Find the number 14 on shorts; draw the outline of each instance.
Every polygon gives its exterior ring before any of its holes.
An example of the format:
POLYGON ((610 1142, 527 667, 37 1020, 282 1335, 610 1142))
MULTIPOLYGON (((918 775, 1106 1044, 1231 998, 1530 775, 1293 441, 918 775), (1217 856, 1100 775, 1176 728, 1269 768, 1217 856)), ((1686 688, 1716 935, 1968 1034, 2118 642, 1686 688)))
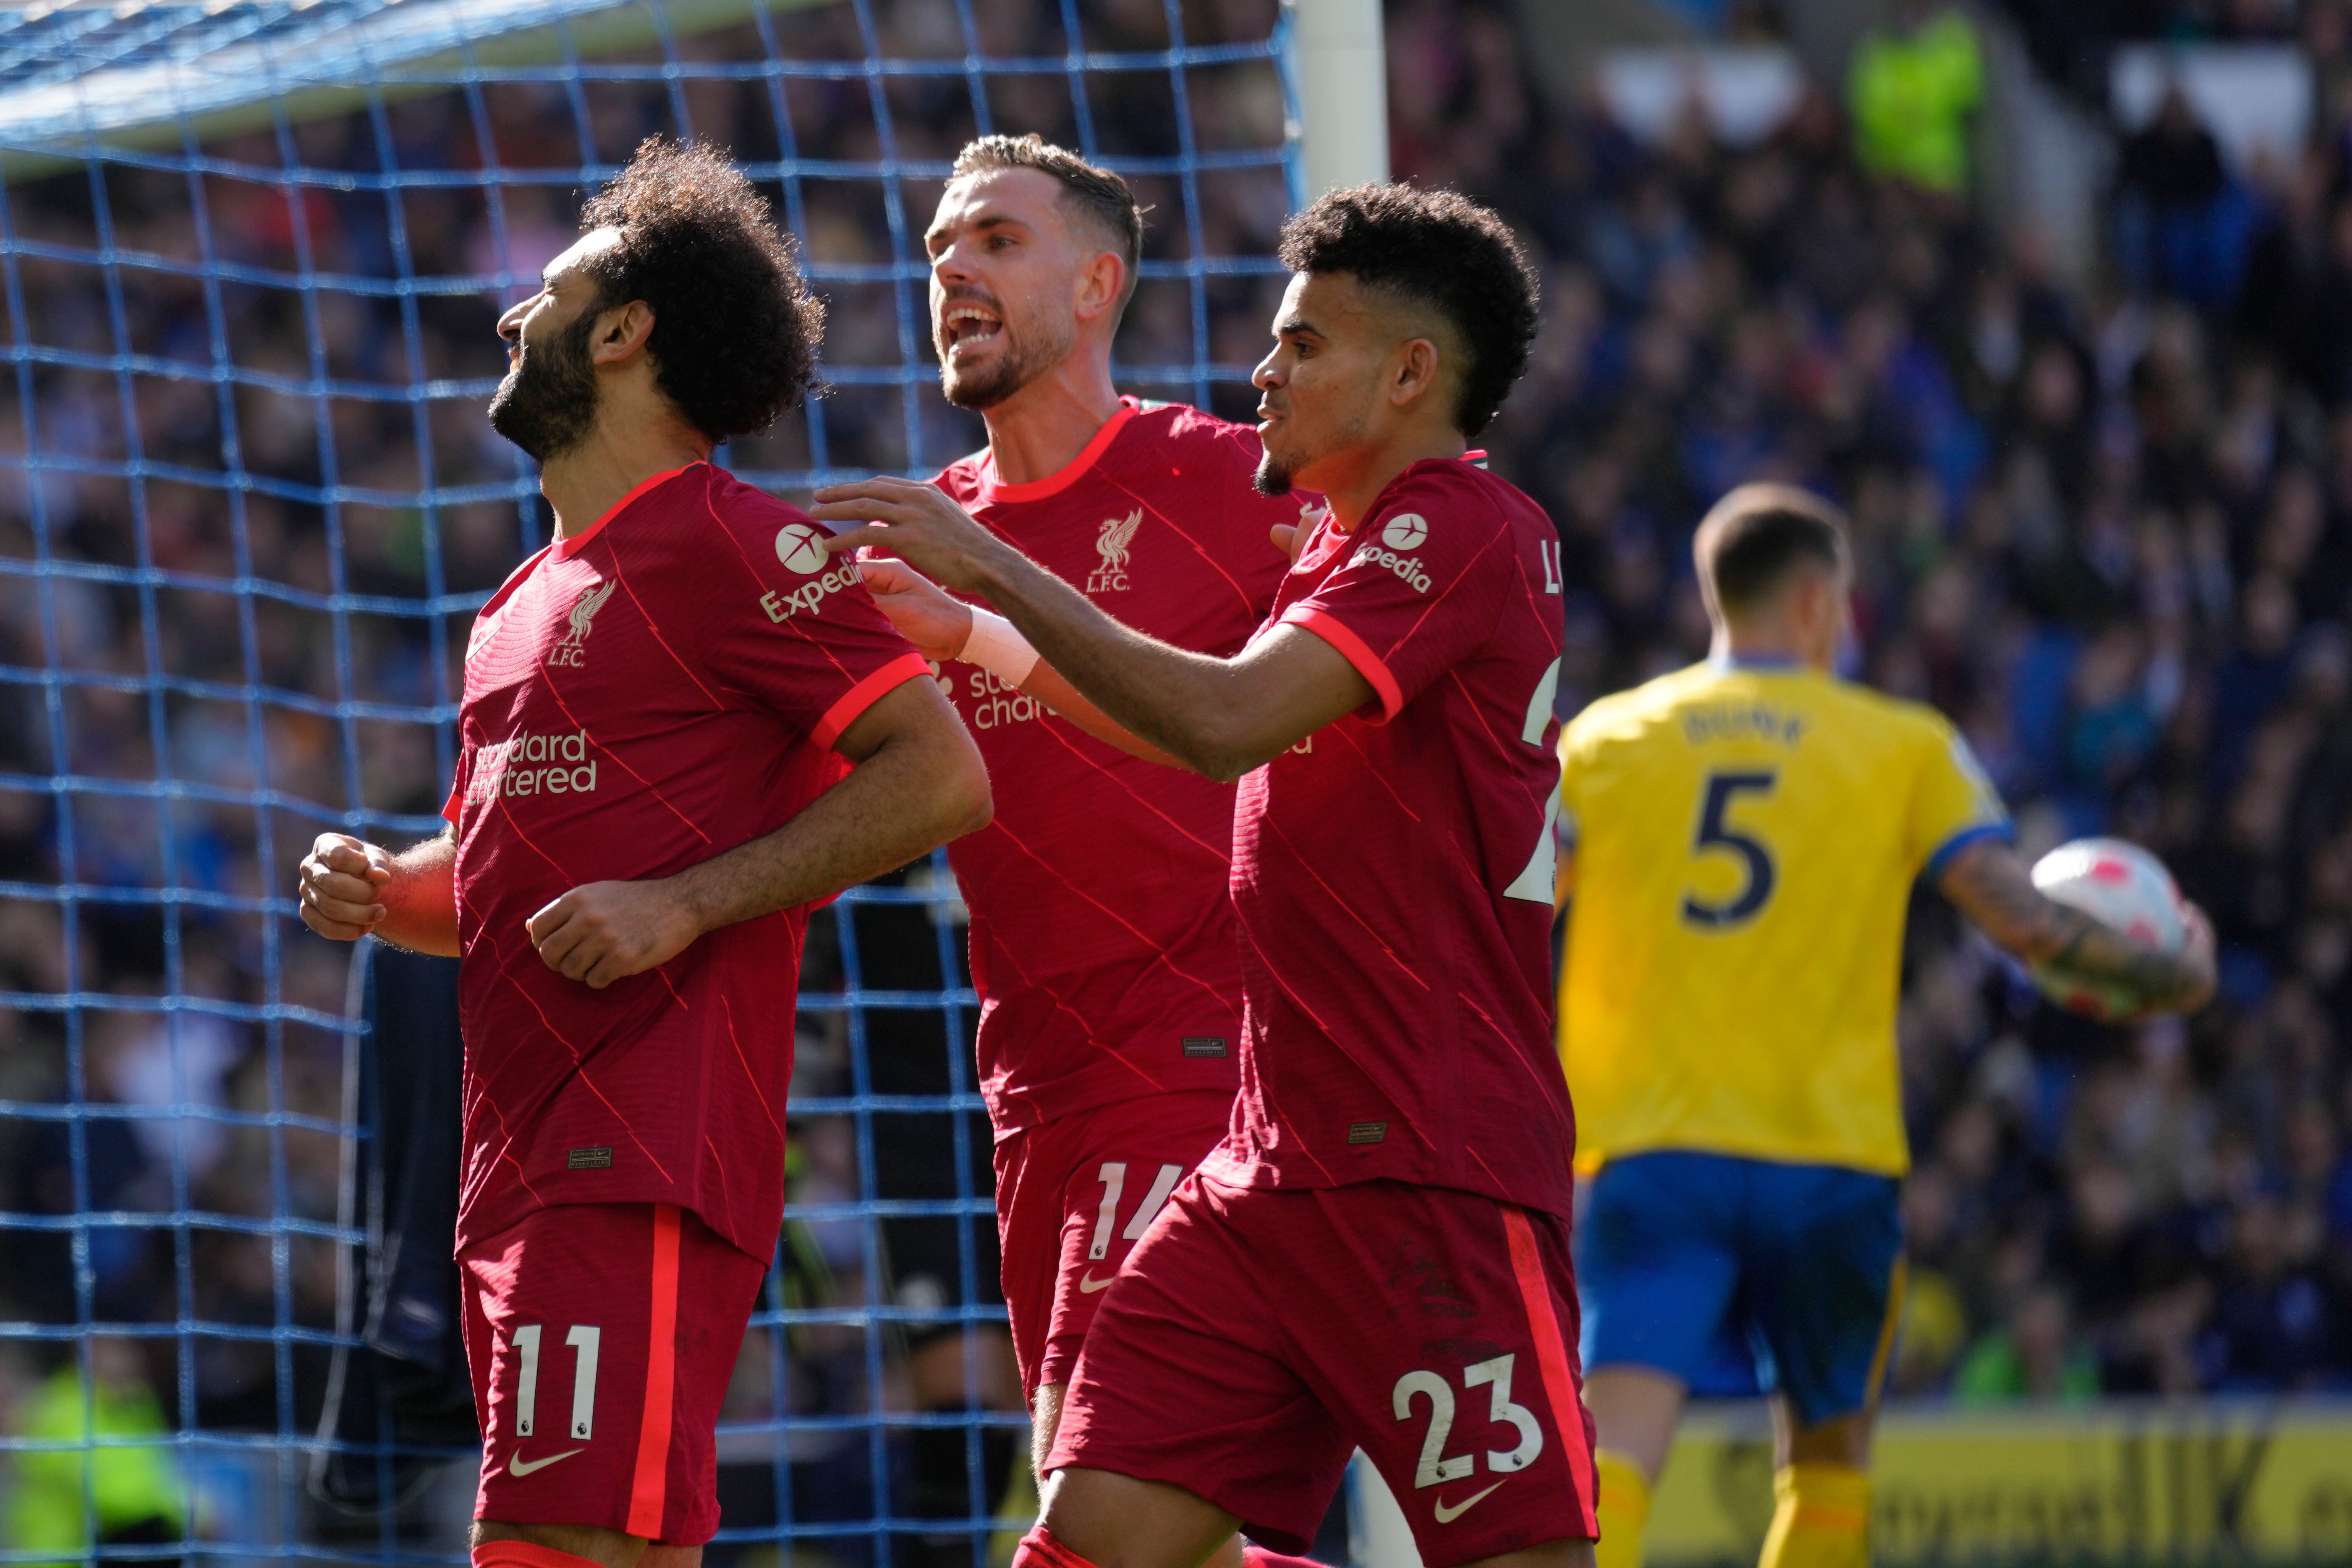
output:
MULTIPOLYGON (((1412 1419, 1416 1396, 1428 1400, 1429 1420, 1414 1474, 1414 1489, 1425 1489, 1473 1476, 1480 1457, 1476 1452, 1450 1456, 1444 1453, 1454 1423, 1456 1404, 1454 1389, 1441 1373, 1420 1368, 1401 1375, 1392 1391, 1393 1414, 1400 1422, 1412 1419)), ((1511 1449, 1485 1449, 1483 1457, 1489 1470, 1505 1477, 1526 1469, 1542 1453, 1545 1434, 1534 1413, 1510 1398, 1515 1354, 1507 1353, 1463 1367, 1460 1380, 1465 1390, 1486 1385, 1490 1391, 1488 1422, 1513 1427, 1519 1440, 1511 1449)), ((1442 1499, 1437 1506, 1439 1523, 1447 1523, 1495 1489, 1491 1487, 1449 1507, 1442 1499)))

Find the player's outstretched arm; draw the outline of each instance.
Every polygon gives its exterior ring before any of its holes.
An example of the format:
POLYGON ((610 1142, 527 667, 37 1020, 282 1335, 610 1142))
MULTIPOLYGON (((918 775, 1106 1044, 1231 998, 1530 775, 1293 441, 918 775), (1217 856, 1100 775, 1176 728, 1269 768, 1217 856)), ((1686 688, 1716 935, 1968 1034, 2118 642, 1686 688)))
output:
POLYGON ((1114 723, 1192 771, 1221 780, 1237 779, 1334 721, 1375 700, 1371 687, 1346 658, 1320 638, 1296 626, 1277 626, 1231 661, 1191 652, 1148 637, 1101 613, 1084 595, 977 524, 953 500, 929 484, 881 478, 817 491, 812 515, 832 522, 864 523, 827 542, 836 554, 870 544, 897 555, 942 584, 985 598, 1009 618, 1068 686, 1114 723))
POLYGON ((2011 845, 1988 838, 1962 850, 1941 875, 1940 890, 1995 942, 2026 962, 2048 962, 2086 976, 2124 986, 2139 998, 2143 1014, 2194 1011, 2210 998, 2215 984, 2214 940, 2209 921, 2193 904, 2188 910, 2189 940, 2180 953, 2166 953, 2135 941, 2081 911, 2050 899, 2033 886, 2029 869, 2011 845))
POLYGON ((991 820, 992 800, 985 765, 959 718, 929 679, 906 680, 872 704, 842 733, 834 749, 856 764, 848 775, 775 831, 667 878, 585 884, 550 902, 527 921, 530 938, 549 966, 595 989, 662 963, 709 931, 814 900, 908 863, 991 820))
MULTIPOLYGON (((903 562, 890 559, 865 559, 858 563, 866 587, 898 630, 929 658, 941 663, 967 658, 975 622, 973 607, 950 596, 903 562)), ((1120 727, 1082 696, 1044 659, 1039 658, 1016 687, 1089 734, 1141 759, 1173 767, 1180 765, 1175 759, 1120 727)))
POLYGON ((301 918, 311 930, 332 940, 352 941, 371 933, 401 948, 437 956, 459 956, 454 873, 456 840, 446 833, 397 855, 343 833, 320 834, 298 869, 298 900, 301 918))

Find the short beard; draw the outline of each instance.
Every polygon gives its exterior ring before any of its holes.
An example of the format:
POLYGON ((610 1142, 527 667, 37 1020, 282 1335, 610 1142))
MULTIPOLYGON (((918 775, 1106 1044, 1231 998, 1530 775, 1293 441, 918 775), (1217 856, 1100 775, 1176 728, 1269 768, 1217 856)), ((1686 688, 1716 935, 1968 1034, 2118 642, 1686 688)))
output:
POLYGON ((487 414, 493 428, 542 466, 583 443, 593 426, 598 407, 598 386, 587 347, 599 312, 592 303, 572 324, 562 330, 537 353, 522 354, 492 396, 487 414))
POLYGON ((984 371, 971 374, 960 374, 950 367, 947 352, 940 353, 942 394, 950 405, 971 412, 985 412, 1015 395, 1067 356, 1075 343, 1075 330, 1063 334, 1058 342, 1031 340, 1001 357, 984 371))
POLYGON ((1290 494, 1294 487, 1291 470, 1278 463, 1270 451, 1262 449, 1260 460, 1252 477, 1253 487, 1260 495, 1270 498, 1279 498, 1290 494))

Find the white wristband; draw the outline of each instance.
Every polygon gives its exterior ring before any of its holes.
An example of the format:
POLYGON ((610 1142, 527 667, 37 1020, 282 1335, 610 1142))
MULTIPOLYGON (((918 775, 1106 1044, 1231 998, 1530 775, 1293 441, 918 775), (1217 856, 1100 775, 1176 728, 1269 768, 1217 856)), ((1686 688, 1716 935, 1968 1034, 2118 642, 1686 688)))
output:
POLYGON ((959 658, 989 671, 1008 687, 1019 689, 1034 670, 1040 656, 1006 618, 977 606, 971 606, 971 626, 959 658))

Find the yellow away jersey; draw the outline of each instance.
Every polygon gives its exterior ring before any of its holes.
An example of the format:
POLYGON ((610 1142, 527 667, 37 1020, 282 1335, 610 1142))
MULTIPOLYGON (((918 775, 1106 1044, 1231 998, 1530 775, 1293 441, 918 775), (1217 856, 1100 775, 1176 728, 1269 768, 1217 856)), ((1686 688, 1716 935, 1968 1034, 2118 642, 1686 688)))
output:
POLYGON ((1561 837, 1575 857, 1562 877, 1573 898, 1559 1014, 1562 1057, 1577 1114, 1580 1169, 1646 1149, 1673 1148, 1900 1173, 1907 1168, 1895 1039, 1901 942, 1912 880, 1975 837, 2008 832, 2003 805, 1954 729, 1934 710, 1802 668, 1708 663, 1590 705, 1562 733, 1561 837))

